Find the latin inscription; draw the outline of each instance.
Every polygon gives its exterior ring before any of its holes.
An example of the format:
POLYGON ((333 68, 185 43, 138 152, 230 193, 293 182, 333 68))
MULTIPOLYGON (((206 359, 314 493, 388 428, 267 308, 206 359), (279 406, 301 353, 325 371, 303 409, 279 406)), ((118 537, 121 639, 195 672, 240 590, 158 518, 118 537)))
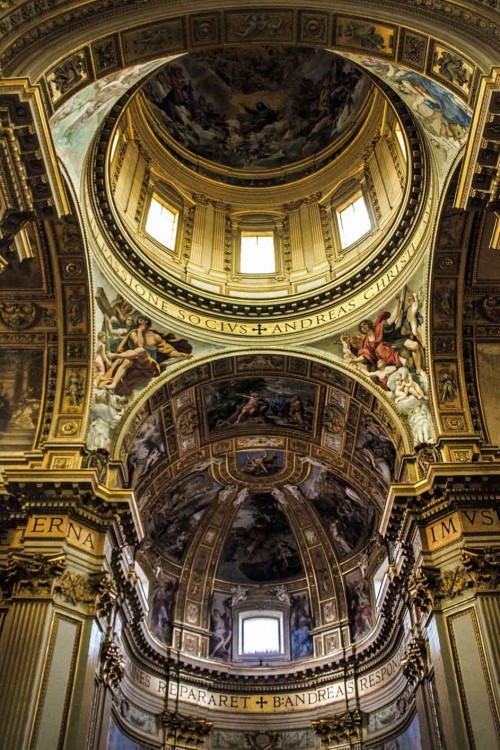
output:
POLYGON ((473 532, 481 533, 486 532, 500 532, 500 517, 498 511, 492 508, 482 508, 484 509, 462 510, 451 514, 430 525, 426 529, 427 542, 430 550, 439 548, 461 537, 464 532, 468 533, 473 532))
MULTIPOLYGON (((191 686, 183 683, 167 682, 142 670, 128 661, 126 672, 129 678, 133 683, 156 695, 165 696, 168 687, 168 697, 179 701, 220 710, 245 713, 275 713, 307 709, 336 703, 356 695, 354 680, 338 681, 328 686, 308 691, 280 694, 269 693, 249 695, 220 693, 191 686)), ((401 668, 402 648, 398 653, 384 665, 362 677, 358 678, 357 686, 359 695, 367 694, 391 681, 399 672, 401 668)))
POLYGON ((373 302, 379 294, 386 291, 398 277, 402 274, 415 252, 415 247, 412 243, 384 274, 363 291, 342 303, 317 314, 281 322, 267 320, 248 323, 234 322, 205 316, 175 305, 150 290, 129 272, 115 257, 109 248, 103 249, 104 256, 110 267, 122 282, 149 305, 177 320, 182 321, 204 330, 216 333, 263 338, 302 332, 311 329, 317 329, 339 320, 373 302))
POLYGON ((100 534, 93 530, 75 521, 70 520, 67 516, 42 516, 38 515, 30 517, 24 536, 24 537, 65 539, 71 545, 77 547, 95 555, 102 555, 102 538, 100 534))

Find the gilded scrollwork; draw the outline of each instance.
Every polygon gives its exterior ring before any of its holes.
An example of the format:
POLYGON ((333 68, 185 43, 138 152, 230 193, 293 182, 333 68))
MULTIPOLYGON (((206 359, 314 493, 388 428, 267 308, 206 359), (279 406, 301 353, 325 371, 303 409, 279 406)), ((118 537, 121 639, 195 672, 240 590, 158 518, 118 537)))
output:
POLYGON ((422 611, 426 612, 433 608, 439 607, 445 600, 453 599, 467 591, 480 591, 497 589, 500 579, 500 552, 499 548, 490 547, 479 551, 472 549, 463 549, 461 555, 461 562, 453 567, 440 571, 436 568, 426 567, 421 567, 413 573, 409 581, 409 591, 411 600, 422 611))
POLYGON ((416 637, 409 642, 405 650, 402 660, 403 673, 410 683, 415 686, 425 675, 427 667, 427 651, 425 639, 416 637))
POLYGON ((69 570, 65 570, 63 574, 54 582, 52 592, 73 605, 84 605, 93 611, 96 597, 95 586, 87 576, 81 575, 69 570))
POLYGON ((165 748, 190 748, 194 747, 203 748, 212 729, 213 722, 189 717, 180 716, 179 714, 165 711, 162 716, 162 723, 165 734, 165 748))
POLYGON ((319 736, 322 750, 328 750, 328 748, 336 746, 340 744, 356 742, 361 739, 362 713, 356 709, 332 717, 327 719, 315 720, 312 723, 314 729, 319 736))
POLYGON ((118 645, 112 640, 105 640, 102 645, 100 658, 101 664, 101 675, 104 682, 113 691, 118 689, 125 672, 125 662, 121 651, 118 645))
POLYGON ((10 597, 51 597, 55 579, 64 573, 66 565, 64 558, 60 555, 51 556, 40 554, 14 553, 9 557, 4 576, 5 589, 10 597))

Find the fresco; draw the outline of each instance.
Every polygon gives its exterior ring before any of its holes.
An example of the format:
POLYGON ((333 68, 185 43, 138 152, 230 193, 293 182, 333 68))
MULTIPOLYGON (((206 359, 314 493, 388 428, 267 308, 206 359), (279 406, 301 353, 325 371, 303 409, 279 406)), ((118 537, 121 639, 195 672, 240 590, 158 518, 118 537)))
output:
POLYGON ((249 495, 240 506, 227 536, 217 576, 225 579, 244 582, 264 582, 293 577, 302 573, 302 565, 296 542, 290 528, 286 517, 275 498, 269 493, 255 493, 249 495))
POLYGON ((39 417, 43 385, 44 359, 43 351, 39 350, 19 349, 15 350, 7 349, 0 349, 0 450, 11 451, 18 451, 27 450, 32 448, 39 417))
POLYGON ((376 473, 377 473, 387 486, 393 481, 396 456, 396 452, 391 440, 387 435, 385 431, 373 417, 367 413, 363 413, 357 435, 356 448, 356 457, 363 462, 376 473))
POLYGON ((197 527, 207 508, 219 493, 221 486, 213 481, 209 467, 190 473, 179 481, 172 487, 160 494, 154 505, 150 508, 144 520, 146 535, 146 547, 181 562, 187 548, 195 533, 197 527))
POLYGON ((338 478, 326 468, 319 465, 314 465, 308 478, 299 488, 303 496, 310 500, 318 514, 334 546, 336 552, 340 559, 344 559, 367 542, 370 536, 375 518, 375 512, 372 504, 343 480, 338 478))
MULTIPOLYGON (((88 438, 88 447, 92 450, 108 450, 113 437, 114 432, 128 405, 149 383, 174 365, 216 349, 213 345, 200 342, 193 343, 171 331, 166 331, 156 324, 141 311, 134 308, 122 295, 118 294, 95 268, 96 294, 96 323, 97 337, 94 360, 94 396, 91 414, 91 423, 88 438)), ((164 449, 157 445, 158 451, 163 455, 164 449)), ((155 453, 154 460, 161 458, 155 453)))
POLYGON ((127 68, 111 74, 86 87, 77 93, 61 106, 50 120, 52 137, 58 154, 69 170, 78 185, 87 151, 97 130, 117 100, 126 93, 131 86, 158 66, 158 60, 127 68))
POLYGON ((236 461, 237 467, 242 474, 253 476, 270 476, 276 474, 283 468, 285 457, 284 451, 267 450, 262 451, 258 451, 240 452, 236 453, 236 461))
POLYGON ((303 431, 312 431, 317 387, 311 384, 284 378, 273 378, 250 378, 230 380, 206 386, 204 390, 209 432, 229 430, 237 426, 247 427, 257 425, 265 425, 284 426, 303 431))
POLYGON ((212 600, 211 617, 211 621, 210 656, 225 661, 229 661, 231 657, 233 626, 232 601, 232 596, 219 592, 214 592, 212 600))
POLYGON ((313 640, 310 631, 313 625, 308 594, 304 593, 296 596, 291 596, 290 621, 290 651, 292 660, 296 660, 308 657, 313 655, 313 640))
POLYGON ((383 743, 372 746, 372 750, 422 750, 421 736, 418 715, 416 715, 406 730, 399 736, 383 742, 383 743))
POLYGON ((228 167, 247 170, 281 167, 317 154, 328 146, 353 123, 370 89, 370 82, 353 64, 327 51, 302 48, 243 47, 201 52, 183 57, 163 67, 142 89, 151 104, 158 119, 173 138, 195 155, 228 167))
POLYGON ((454 158, 458 149, 466 142, 471 122, 470 110, 456 95, 434 81, 387 61, 353 54, 345 53, 347 57, 357 62, 371 71, 384 80, 402 99, 416 117, 435 147, 435 156, 442 175, 446 173, 450 158, 454 158))
POLYGON ((147 418, 134 439, 129 449, 127 464, 128 472, 128 480, 130 488, 135 488, 142 477, 146 475, 149 470, 165 457, 166 453, 161 426, 161 422, 159 412, 155 412, 154 414, 147 418))
POLYGON ((152 750, 152 748, 136 741, 125 735, 113 721, 109 732, 106 750, 152 750))
POLYGON ((353 641, 361 640, 364 637, 371 631, 375 624, 375 617, 372 602, 371 590, 369 581, 363 576, 361 570, 357 570, 346 576, 346 586, 350 617, 350 622, 353 641))
POLYGON ((398 410, 408 420, 415 444, 436 442, 429 405, 430 390, 424 334, 424 319, 421 311, 424 307, 423 287, 420 270, 418 276, 413 278, 408 286, 403 287, 387 307, 362 320, 357 327, 344 332, 337 338, 329 337, 312 345, 329 352, 363 373, 393 401, 398 410))
POLYGON ((176 590, 176 582, 166 577, 161 577, 152 587, 150 600, 149 625, 151 631, 163 644, 170 645, 172 632, 172 625, 174 617, 174 613, 176 590))

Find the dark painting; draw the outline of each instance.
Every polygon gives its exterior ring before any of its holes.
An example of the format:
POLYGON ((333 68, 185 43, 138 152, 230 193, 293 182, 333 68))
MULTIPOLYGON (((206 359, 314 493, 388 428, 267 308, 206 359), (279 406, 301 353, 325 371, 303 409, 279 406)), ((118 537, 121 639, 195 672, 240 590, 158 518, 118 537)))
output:
POLYGON ((44 361, 43 352, 38 350, 8 349, 1 349, 0 354, 0 450, 9 451, 20 451, 32 448, 39 417, 43 383, 44 361))
POLYGON ((176 585, 174 581, 168 578, 164 578, 153 582, 151 590, 149 621, 150 630, 159 640, 167 645, 170 645, 171 639, 176 589, 176 585))
POLYGON ((345 481, 337 477, 325 468, 318 466, 313 466, 309 478, 299 488, 304 496, 312 502, 329 536, 340 559, 344 559, 367 542, 371 534, 375 518, 374 506, 345 481))
POLYGON ((283 451, 268 450, 260 451, 237 452, 236 457, 237 467, 242 474, 252 476, 271 476, 277 473, 283 468, 285 456, 283 451))
POLYGON ((384 483, 388 485, 392 482, 394 475, 396 452, 391 440, 387 435, 385 431, 371 415, 365 413, 362 418, 356 444, 356 456, 380 476, 384 483))
POLYGON ((238 426, 249 427, 256 425, 282 426, 304 431, 311 431, 313 424, 317 389, 315 385, 285 378, 244 378, 226 381, 205 387, 204 391, 209 431, 221 431, 231 429, 238 426))
POLYGON ((129 486, 135 488, 142 477, 147 476, 148 472, 166 455, 161 427, 160 414, 157 412, 147 418, 134 439, 130 448, 127 462, 129 486))
POLYGON ((318 154, 344 133, 355 120, 370 90, 370 82, 352 63, 329 52, 320 49, 250 47, 209 51, 188 55, 164 66, 143 88, 158 120, 176 141, 195 155, 231 168, 250 170, 281 167, 318 154))
POLYGON ((213 481, 209 469, 195 471, 183 478, 173 487, 163 492, 148 513, 144 520, 148 545, 159 552, 178 561, 182 560, 185 552, 195 533, 196 529, 208 506, 217 496, 221 487, 213 481))
POLYGON ((232 596, 219 592, 215 592, 212 599, 211 618, 210 656, 225 661, 229 661, 231 657, 233 627, 232 596))
POLYGON ((239 508, 232 526, 227 536, 222 558, 218 571, 218 577, 241 582, 264 582, 293 577, 302 573, 302 565, 296 542, 285 515, 274 497, 269 493, 255 493, 248 496, 239 508))

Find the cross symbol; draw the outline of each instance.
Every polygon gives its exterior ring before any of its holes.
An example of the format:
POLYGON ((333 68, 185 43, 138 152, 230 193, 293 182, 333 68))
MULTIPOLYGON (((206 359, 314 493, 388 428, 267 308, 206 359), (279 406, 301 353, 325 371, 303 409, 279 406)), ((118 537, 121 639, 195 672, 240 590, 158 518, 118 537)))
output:
POLYGON ((250 330, 255 331, 256 331, 259 336, 262 335, 262 332, 267 330, 267 328, 258 323, 256 327, 250 330))
POLYGON ((255 702, 259 705, 262 710, 264 706, 265 705, 267 704, 267 701, 264 700, 262 696, 261 696, 259 700, 255 702))

